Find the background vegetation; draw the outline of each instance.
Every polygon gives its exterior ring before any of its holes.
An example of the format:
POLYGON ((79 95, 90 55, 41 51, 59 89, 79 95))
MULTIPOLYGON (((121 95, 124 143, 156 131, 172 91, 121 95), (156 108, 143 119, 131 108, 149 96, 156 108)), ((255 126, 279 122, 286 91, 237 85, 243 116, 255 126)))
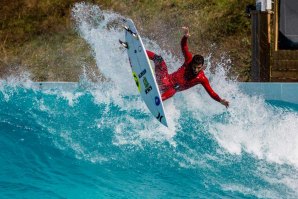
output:
MULTIPOLYGON (((95 63, 88 46, 74 31, 73 23, 71 19, 70 12, 76 0, 20 0, 16 1, 0 0, 0 77, 25 71, 29 71, 32 75, 32 79, 38 81, 77 81, 85 66, 86 71, 93 74, 94 81, 99 75, 95 63)), ((191 32, 191 38, 190 47, 193 52, 199 52, 204 55, 212 54, 214 63, 223 55, 230 57, 232 65, 231 75, 236 75, 240 81, 248 81, 251 60, 250 51, 250 19, 245 16, 245 5, 254 4, 254 0, 155 0, 87 0, 87 2, 99 5, 102 9, 115 11, 134 20, 143 35, 155 40, 165 49, 179 56, 179 43, 181 35, 180 27, 189 25, 191 32)))

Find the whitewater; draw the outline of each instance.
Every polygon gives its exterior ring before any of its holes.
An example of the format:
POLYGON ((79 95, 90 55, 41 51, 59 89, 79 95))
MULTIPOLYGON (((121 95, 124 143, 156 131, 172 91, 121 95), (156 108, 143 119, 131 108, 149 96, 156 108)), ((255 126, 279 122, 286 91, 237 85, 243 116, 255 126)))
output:
MULTIPOLYGON (((231 101, 228 109, 211 99, 204 89, 199 86, 178 93, 164 103, 169 128, 162 126, 151 114, 140 97, 131 73, 126 51, 119 44, 118 39, 124 40, 124 33, 120 23, 123 16, 110 11, 101 10, 98 6, 84 3, 76 3, 72 10, 72 16, 75 22, 77 32, 89 45, 100 72, 105 77, 103 82, 94 83, 83 74, 79 83, 60 83, 61 87, 50 84, 46 89, 43 84, 31 81, 29 75, 25 73, 19 76, 11 76, 0 80, 0 148, 0 198, 298 198, 298 105, 264 100, 263 96, 250 96, 242 92, 239 88, 238 82, 228 77, 229 60, 224 59, 216 64, 215 70, 210 71, 212 55, 207 58, 207 68, 205 73, 214 89, 221 97, 231 101)), ((181 65, 182 61, 169 52, 160 48, 157 43, 144 36, 144 46, 162 56, 168 64, 170 72, 174 71, 181 65)))

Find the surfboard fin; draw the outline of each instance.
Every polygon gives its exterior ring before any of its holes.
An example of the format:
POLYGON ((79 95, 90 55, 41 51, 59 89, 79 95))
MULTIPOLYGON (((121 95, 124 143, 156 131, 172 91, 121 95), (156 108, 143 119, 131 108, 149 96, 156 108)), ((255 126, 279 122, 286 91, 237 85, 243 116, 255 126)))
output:
POLYGON ((123 25, 122 27, 128 32, 131 34, 132 34, 133 37, 137 39, 138 39, 137 34, 131 31, 128 26, 123 25))
POLYGON ((128 43, 126 42, 124 42, 119 39, 119 43, 124 47, 128 49, 128 43))
POLYGON ((131 31, 132 36, 137 39, 138 39, 137 34, 132 32, 131 31))
POLYGON ((129 27, 124 25, 121 26, 126 30, 129 31, 129 27))

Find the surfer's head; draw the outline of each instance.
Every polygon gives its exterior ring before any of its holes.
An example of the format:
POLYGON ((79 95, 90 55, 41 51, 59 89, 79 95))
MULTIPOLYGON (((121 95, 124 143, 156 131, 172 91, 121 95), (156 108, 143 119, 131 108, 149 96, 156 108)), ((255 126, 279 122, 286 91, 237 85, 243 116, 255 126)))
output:
POLYGON ((190 65, 193 70, 194 75, 195 74, 198 74, 200 71, 205 69, 206 67, 204 65, 204 57, 201 55, 194 55, 189 65, 190 65))

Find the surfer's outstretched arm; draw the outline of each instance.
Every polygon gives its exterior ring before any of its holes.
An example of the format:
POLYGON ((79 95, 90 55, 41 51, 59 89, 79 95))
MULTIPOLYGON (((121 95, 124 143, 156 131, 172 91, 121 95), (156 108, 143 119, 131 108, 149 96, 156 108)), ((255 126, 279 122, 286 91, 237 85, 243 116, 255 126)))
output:
POLYGON ((217 101, 223 105, 227 108, 229 107, 229 102, 227 100, 220 98, 216 92, 214 91, 210 85, 209 81, 205 75, 201 76, 201 83, 202 85, 205 89, 209 95, 211 97, 216 101, 217 101))

